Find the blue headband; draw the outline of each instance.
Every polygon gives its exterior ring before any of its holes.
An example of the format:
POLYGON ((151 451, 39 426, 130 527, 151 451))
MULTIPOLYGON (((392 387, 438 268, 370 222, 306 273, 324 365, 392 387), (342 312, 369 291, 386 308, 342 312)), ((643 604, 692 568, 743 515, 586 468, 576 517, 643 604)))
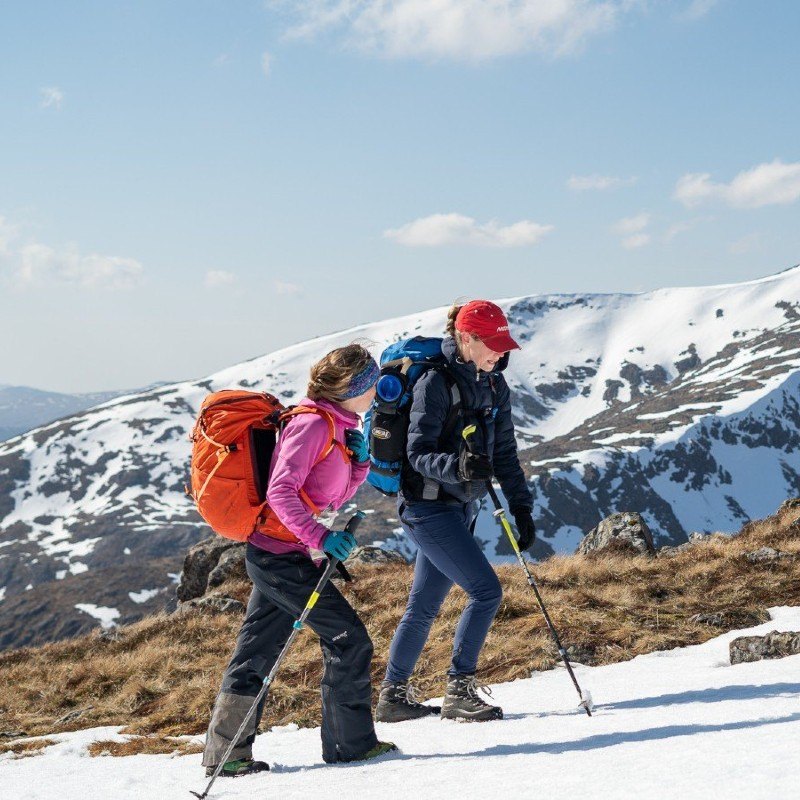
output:
POLYGON ((372 358, 364 369, 352 378, 345 393, 342 395, 342 399, 350 399, 362 395, 376 383, 380 375, 380 368, 373 358, 372 358))

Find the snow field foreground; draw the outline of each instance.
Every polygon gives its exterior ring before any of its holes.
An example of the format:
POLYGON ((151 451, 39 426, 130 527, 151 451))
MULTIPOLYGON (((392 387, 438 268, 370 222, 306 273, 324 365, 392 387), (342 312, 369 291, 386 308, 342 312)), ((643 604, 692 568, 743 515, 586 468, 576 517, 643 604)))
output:
MULTIPOLYGON (((585 798, 737 798, 781 800, 800 797, 800 656, 730 666, 727 646, 736 636, 800 629, 800 607, 770 608, 772 620, 755 628, 730 632, 701 645, 648 654, 623 663, 599 667, 575 667, 579 683, 592 692, 597 709, 591 719, 577 707, 578 697, 564 668, 493 687, 493 698, 505 708, 505 720, 481 724, 457 723, 434 718, 392 725, 378 724, 379 738, 395 741, 403 752, 368 764, 328 766, 321 761, 318 729, 280 728, 256 738, 254 756, 271 764, 272 773, 217 781, 210 796, 224 800, 252 800, 256 798, 426 798, 585 798)), ((84 800, 88 797, 118 800, 162 800, 190 797, 189 790, 202 792, 206 784, 199 756, 139 755, 121 758, 87 756, 86 747, 94 740, 122 739, 117 728, 99 728, 49 737, 58 743, 27 759, 0 756, 0 794, 18 800, 84 800)))

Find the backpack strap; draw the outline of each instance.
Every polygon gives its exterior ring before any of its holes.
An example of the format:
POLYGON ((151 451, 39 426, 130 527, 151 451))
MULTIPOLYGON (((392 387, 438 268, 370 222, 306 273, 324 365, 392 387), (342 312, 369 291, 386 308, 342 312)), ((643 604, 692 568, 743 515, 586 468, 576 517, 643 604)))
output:
POLYGON ((452 373, 445 367, 442 371, 450 393, 450 406, 449 411, 444 423, 439 439, 440 444, 446 441, 452 434, 459 419, 462 415, 463 410, 462 405, 462 397, 458 383, 452 373))
MULTIPOLYGON (((280 413, 277 420, 279 429, 281 432, 291 418, 308 413, 317 414, 326 420, 328 427, 329 440, 327 445, 323 448, 313 463, 311 469, 323 461, 332 451, 338 447, 344 459, 349 462, 350 451, 341 443, 335 439, 335 424, 332 414, 326 410, 313 406, 294 406, 280 413)), ((314 515, 319 515, 322 511, 311 499, 302 486, 297 493, 314 515)))
POLYGON ((206 411, 204 409, 200 416, 198 423, 195 428, 195 435, 198 431, 210 444, 217 448, 216 452, 217 462, 206 478, 201 488, 194 497, 195 503, 198 505, 210 482, 229 454, 237 450, 236 444, 225 445, 218 442, 213 439, 206 433, 204 416, 206 411))

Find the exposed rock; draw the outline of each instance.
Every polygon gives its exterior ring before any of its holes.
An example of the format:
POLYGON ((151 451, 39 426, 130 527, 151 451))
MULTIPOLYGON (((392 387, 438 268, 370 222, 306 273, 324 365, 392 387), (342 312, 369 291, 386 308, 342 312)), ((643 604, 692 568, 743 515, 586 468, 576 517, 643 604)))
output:
POLYGON ((786 657, 786 656, 800 654, 800 632, 783 632, 773 631, 764 636, 748 636, 735 638, 730 644, 730 658, 731 664, 786 657))
POLYGON ((0 731, 0 738, 19 738, 24 737, 28 735, 25 731, 5 730, 7 731, 0 731))
POLYGON ((745 558, 752 564, 765 563, 771 563, 785 559, 792 558, 791 554, 773 549, 765 546, 745 554, 745 558))
POLYGON ((67 713, 55 721, 55 725, 60 725, 69 723, 77 719, 89 711, 93 710, 94 706, 90 705, 81 709, 77 709, 67 713))
POLYGON ((800 509, 800 498, 789 498, 783 502, 776 512, 779 515, 785 511, 789 510, 793 510, 800 509))
POLYGON ((609 548, 632 551, 639 554, 655 554, 655 547, 651 533, 644 520, 639 513, 631 512, 622 512, 608 516, 603 520, 584 537, 577 549, 577 553, 584 554, 609 548))
POLYGON ((377 564, 397 563, 405 565, 407 563, 405 559, 399 552, 378 547, 372 546, 361 546, 355 548, 348 558, 347 563, 356 562, 362 563, 377 564))
POLYGON ((661 558, 666 557, 674 557, 686 550, 691 549, 694 545, 693 540, 676 546, 666 546, 659 549, 656 555, 661 558))
POLYGON ((716 612, 695 614, 689 618, 690 622, 728 630, 758 625, 769 620, 770 616, 766 610, 756 611, 745 609, 721 610, 716 612))
POLYGON ((229 578, 247 579, 245 561, 246 545, 244 544, 237 544, 222 553, 217 564, 211 571, 208 576, 207 589, 211 589, 221 585, 229 578))
POLYGON ((576 644, 571 644, 566 649, 567 657, 572 664, 579 664, 589 666, 596 664, 595 651, 593 647, 576 644))
POLYGON ((236 546, 240 543, 215 535, 200 542, 190 548, 185 557, 180 583, 177 589, 177 596, 179 601, 184 602, 202 596, 208 587, 208 581, 210 573, 218 564, 223 553, 236 546))
POLYGON ((180 604, 175 613, 179 615, 194 612, 228 613, 235 614, 243 614, 245 610, 245 605, 239 601, 232 598, 212 595, 198 598, 191 599, 180 604))
POLYGON ((717 612, 713 613, 708 613, 696 614, 690 617, 688 621, 699 624, 704 624, 715 627, 725 627, 726 621, 726 616, 724 612, 717 612))

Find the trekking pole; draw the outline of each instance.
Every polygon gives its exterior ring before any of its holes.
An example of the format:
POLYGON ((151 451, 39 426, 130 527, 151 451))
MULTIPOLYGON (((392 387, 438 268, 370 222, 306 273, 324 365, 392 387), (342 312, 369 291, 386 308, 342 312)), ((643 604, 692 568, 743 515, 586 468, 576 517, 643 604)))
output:
MULTIPOLYGON (((498 518, 510 542, 516 556, 526 575, 528 584, 533 590, 539 606, 560 655, 581 701, 578 705, 585 710, 588 716, 592 717, 593 702, 589 690, 581 690, 567 655, 544 604, 536 582, 522 553, 506 516, 505 510, 490 479, 487 479, 486 485, 495 508, 494 516, 498 518)), ((464 428, 462 435, 469 448, 469 437, 476 432, 476 425, 469 425, 464 428)))
MULTIPOLYGON (((192 791, 190 793, 200 800, 207 798, 212 787, 256 710, 259 704, 265 696, 295 638, 303 627, 305 621, 319 598, 321 593, 337 566, 339 560, 330 557, 327 565, 314 590, 309 597, 305 607, 299 617, 293 624, 293 628, 275 663, 263 682, 262 686, 251 707, 231 741, 226 752, 220 761, 205 790, 202 794, 192 791)), ((357 511, 350 519, 345 527, 345 531, 354 535, 365 515, 363 511, 357 511)))

